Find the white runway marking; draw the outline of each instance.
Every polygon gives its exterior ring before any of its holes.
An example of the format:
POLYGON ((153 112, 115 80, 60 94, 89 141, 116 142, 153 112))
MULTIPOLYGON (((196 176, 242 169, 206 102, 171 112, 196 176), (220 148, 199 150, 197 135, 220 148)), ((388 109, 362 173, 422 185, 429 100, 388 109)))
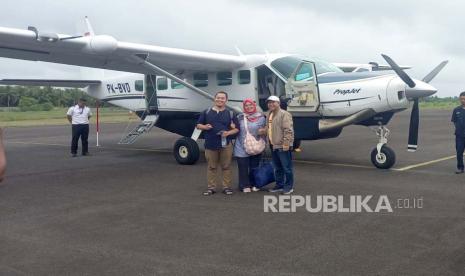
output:
POLYGON ((406 171, 412 169, 429 165, 452 159, 456 158, 456 155, 451 155, 453 156, 449 156, 433 160, 416 164, 407 166, 400 168, 394 170, 401 171, 406 171))

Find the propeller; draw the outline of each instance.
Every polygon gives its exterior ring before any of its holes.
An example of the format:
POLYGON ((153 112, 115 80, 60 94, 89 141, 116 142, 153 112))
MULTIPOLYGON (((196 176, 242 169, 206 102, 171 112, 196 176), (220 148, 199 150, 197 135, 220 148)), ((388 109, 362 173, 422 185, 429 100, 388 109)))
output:
POLYGON ((414 102, 411 113, 410 120, 409 130, 408 145, 408 150, 409 152, 413 152, 417 150, 418 140, 419 119, 419 100, 418 98, 414 100, 414 102))
POLYGON ((417 85, 416 84, 397 64, 389 56, 382 54, 382 56, 390 66, 402 80, 405 83, 411 88, 413 88, 417 85))
POLYGON ((409 132, 408 143, 408 151, 413 152, 417 150, 418 140, 419 118, 419 100, 420 98, 429 96, 437 92, 435 88, 428 84, 445 66, 449 61, 443 61, 437 66, 427 75, 420 81, 415 82, 410 76, 401 69, 393 59, 386 55, 382 54, 382 56, 390 66, 392 69, 399 77, 399 78, 409 87, 405 89, 405 92, 407 99, 413 101, 413 105, 410 118, 409 132))

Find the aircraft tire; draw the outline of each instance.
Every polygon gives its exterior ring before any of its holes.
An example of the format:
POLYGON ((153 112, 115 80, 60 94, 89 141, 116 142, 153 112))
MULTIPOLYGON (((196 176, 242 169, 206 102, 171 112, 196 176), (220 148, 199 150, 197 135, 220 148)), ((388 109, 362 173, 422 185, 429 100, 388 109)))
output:
POLYGON ((371 160, 374 166, 380 169, 388 169, 392 167, 395 164, 396 158, 395 152, 390 148, 388 146, 384 145, 381 149, 381 151, 380 156, 377 156, 377 148, 374 148, 371 153, 371 160))
POLYGON ((175 144, 173 149, 173 153, 176 160, 179 164, 186 165, 190 165, 195 164, 198 160, 200 156, 200 151, 197 142, 188 137, 183 137, 179 139, 178 139, 175 144))

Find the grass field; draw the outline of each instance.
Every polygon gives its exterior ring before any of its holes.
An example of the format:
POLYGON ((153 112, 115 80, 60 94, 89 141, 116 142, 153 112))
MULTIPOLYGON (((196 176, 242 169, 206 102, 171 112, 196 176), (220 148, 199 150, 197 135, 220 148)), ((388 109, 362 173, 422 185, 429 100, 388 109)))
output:
POLYGON ((434 109, 451 110, 460 105, 459 101, 449 101, 445 102, 420 102, 419 107, 422 109, 434 109))
MULTIPOLYGON (((13 111, 9 111, 4 107, 0 112, 0 127, 15 127, 45 125, 63 125, 68 124, 66 117, 67 108, 56 108, 50 111, 31 111, 27 112, 13 111)), ((114 108, 101 108, 99 111, 99 116, 100 122, 104 123, 119 122, 138 121, 139 119, 134 113, 130 113, 126 110, 114 108)), ((91 123, 96 123, 96 118, 95 109, 93 109, 93 116, 91 119, 91 123)))
MULTIPOLYGON (((16 109, 0 108, 0 127, 18 127, 44 125, 63 125, 68 124, 66 117, 67 108, 56 108, 50 111, 37 111, 21 112, 16 109)), ((135 114, 123 109, 117 108, 101 108, 99 112, 100 122, 104 123, 119 122, 138 121, 139 119, 135 114)), ((458 101, 435 101, 431 102, 420 102, 420 109, 437 109, 450 110, 459 105, 458 101)), ((96 118, 95 109, 93 109, 94 115, 91 119, 91 123, 96 123, 96 118)))

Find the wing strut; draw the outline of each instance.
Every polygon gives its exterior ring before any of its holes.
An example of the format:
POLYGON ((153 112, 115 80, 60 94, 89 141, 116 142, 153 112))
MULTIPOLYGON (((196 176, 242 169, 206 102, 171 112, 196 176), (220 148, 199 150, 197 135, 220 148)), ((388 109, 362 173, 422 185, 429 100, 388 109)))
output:
MULTIPOLYGON (((143 67, 148 70, 154 71, 157 75, 161 75, 166 77, 172 80, 182 84, 192 90, 196 93, 210 100, 214 101, 214 96, 196 87, 185 80, 181 79, 174 75, 151 63, 147 61, 148 54, 136 54, 133 60, 143 67)), ((237 112, 243 112, 239 108, 226 104, 226 107, 233 110, 237 112)))

